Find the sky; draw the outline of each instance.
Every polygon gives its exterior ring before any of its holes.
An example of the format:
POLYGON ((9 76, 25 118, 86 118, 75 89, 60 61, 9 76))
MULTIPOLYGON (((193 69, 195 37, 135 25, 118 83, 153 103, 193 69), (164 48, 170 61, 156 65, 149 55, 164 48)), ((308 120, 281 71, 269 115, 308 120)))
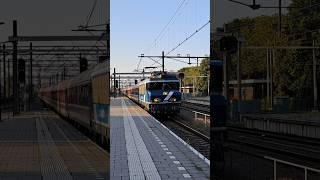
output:
MULTIPOLYGON (((228 0, 212 0, 212 9, 211 13, 213 17, 213 23, 211 24, 214 30, 217 27, 222 27, 224 23, 228 23, 234 19, 244 17, 253 17, 261 15, 269 15, 276 14, 278 13, 278 9, 273 9, 273 8, 253 10, 246 6, 241 5, 233 2, 231 2, 228 0)), ((256 4, 262 5, 261 6, 261 7, 266 6, 278 7, 279 0, 256 0, 256 4)), ((291 2, 291 0, 282 0, 282 6, 288 6, 291 2)), ((253 0, 237 0, 243 3, 250 4, 252 4, 253 0)), ((286 11, 284 8, 283 10, 284 14, 286 11)))
MULTIPOLYGON (((12 20, 18 20, 18 35, 30 36, 61 35, 89 35, 89 32, 73 32, 72 29, 77 29, 78 25, 83 25, 87 22, 87 18, 91 10, 95 0, 0 0, 0 22, 5 22, 5 24, 0 26, 0 42, 8 41, 8 36, 12 36, 12 20)), ((107 0, 98 0, 96 8, 89 23, 89 24, 98 24, 108 22, 110 9, 107 5, 107 0)), ((94 45, 96 42, 89 42, 81 43, 77 42, 49 43, 38 43, 34 42, 33 45, 94 45)), ((50 69, 40 72, 49 75, 56 72, 56 69, 50 69)), ((56 66, 63 63, 62 61, 54 61, 56 66)), ((34 56, 34 60, 41 60, 41 57, 34 56)), ((29 43, 21 43, 20 41, 19 45, 29 45, 29 43)), ((10 42, 6 45, 12 45, 10 42)), ((34 70, 37 69, 34 65, 34 70)), ((73 73, 77 73, 75 70, 73 73)), ((37 75, 37 72, 33 73, 37 75)))
MULTIPOLYGON (((18 23, 18 35, 65 35, 86 34, 82 33, 73 32, 70 30, 77 28, 77 26, 85 23, 88 15, 93 4, 94 0, 0 0, 0 22, 5 22, 5 25, 0 26, 0 42, 8 40, 8 36, 12 34, 12 21, 17 19, 18 23)), ((98 16, 107 16, 107 7, 103 7, 105 4, 104 0, 97 0, 100 1, 99 7, 94 15, 92 24, 93 23, 103 17, 98 16), (98 12, 98 10, 103 11, 105 12, 98 12)))
MULTIPOLYGON (((137 57, 141 54, 157 56, 163 51, 168 52, 207 22, 210 20, 210 11, 209 0, 141 0, 137 1, 127 0, 111 0, 111 68, 115 67, 118 72, 132 72, 137 69, 140 59, 137 57), (163 31, 163 35, 154 43, 156 38, 169 21, 180 5, 182 4, 180 9, 168 27, 163 31)), ((170 55, 181 55, 202 56, 209 55, 210 41, 210 24, 203 29, 170 55)), ((169 59, 165 59, 165 69, 169 71, 175 71, 184 67, 191 66, 186 63, 179 62, 169 59)), ((140 69, 149 66, 159 66, 159 64, 155 64, 150 58, 141 59, 140 69)))
MULTIPOLYGON (((209 0, 143 0, 136 1, 130 0, 111 0, 111 44, 111 68, 116 67, 118 72, 131 72, 138 67, 139 61, 138 55, 142 53, 146 55, 161 55, 161 51, 167 52, 178 44, 208 21, 210 17, 210 11, 209 0), (164 31, 160 38, 154 43, 155 39, 168 22, 181 3, 184 2, 174 19, 164 31)), ((18 20, 19 35, 88 35, 87 33, 83 33, 72 32, 77 26, 85 23, 94 0, 1 0, 0 5, 0 22, 5 22, 6 24, 0 26, 0 42, 6 41, 12 33, 12 20, 18 20)), ((253 11, 246 7, 232 3, 227 0, 212 0, 215 4, 214 9, 215 23, 221 24, 237 17, 254 16, 260 14, 271 14, 276 13, 276 9, 253 11)), ((209 55, 209 32, 210 26, 208 25, 170 55, 175 55, 179 54, 184 55, 189 54, 193 56, 200 56, 209 55)), ((98 0, 98 6, 92 19, 92 24, 106 20, 107 7, 104 4, 107 0, 98 0)), ((176 70, 190 65, 169 59, 165 63, 167 70, 176 70)), ((152 60, 148 59, 142 59, 140 69, 146 66, 150 66, 154 64, 152 60)), ((257 0, 257 3, 268 4, 277 4, 277 0, 257 0)), ((288 4, 291 0, 283 0, 283 4, 288 4)), ((251 0, 240 0, 244 2, 248 2, 251 0)))

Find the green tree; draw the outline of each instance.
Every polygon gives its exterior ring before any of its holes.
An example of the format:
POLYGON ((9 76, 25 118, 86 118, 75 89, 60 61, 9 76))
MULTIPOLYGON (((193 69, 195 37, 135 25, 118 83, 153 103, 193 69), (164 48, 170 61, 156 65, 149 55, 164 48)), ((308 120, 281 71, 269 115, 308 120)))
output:
POLYGON ((193 82, 193 77, 197 77, 197 80, 195 86, 196 87, 199 94, 203 96, 209 95, 207 93, 208 89, 208 85, 207 78, 205 77, 198 77, 201 76, 208 76, 210 73, 209 59, 208 58, 201 60, 200 66, 187 67, 180 69, 179 72, 183 72, 185 76, 184 80, 183 81, 183 86, 192 85, 193 85, 194 81, 193 82))
POLYGON ((201 76, 207 76, 205 77, 198 78, 197 85, 199 93, 203 96, 208 96, 208 79, 210 72, 210 68, 209 59, 207 58, 208 59, 203 59, 200 64, 199 68, 199 72, 201 76))
MULTIPOLYGON (((319 33, 314 33, 320 29, 320 10, 314 8, 318 6, 310 6, 310 2, 315 5, 316 1, 304 0, 293 0, 291 6, 302 8, 290 8, 288 13, 283 16, 281 38, 278 33, 278 20, 277 15, 265 16, 261 16, 253 18, 248 18, 236 19, 226 25, 227 30, 231 31, 236 34, 240 34, 245 40, 244 46, 250 46, 261 47, 266 46, 270 47, 275 46, 312 46, 312 39, 317 39, 318 45, 320 44, 319 37, 319 33)), ((312 91, 312 61, 312 50, 285 49, 281 50, 274 50, 275 56, 275 61, 273 65, 273 69, 274 95, 279 96, 288 95, 292 97, 307 97, 312 91)), ((242 75, 242 79, 266 79, 266 49, 256 50, 258 49, 242 49, 241 57, 242 75)), ((233 55, 231 66, 231 78, 236 80, 236 69, 237 57, 233 55)))

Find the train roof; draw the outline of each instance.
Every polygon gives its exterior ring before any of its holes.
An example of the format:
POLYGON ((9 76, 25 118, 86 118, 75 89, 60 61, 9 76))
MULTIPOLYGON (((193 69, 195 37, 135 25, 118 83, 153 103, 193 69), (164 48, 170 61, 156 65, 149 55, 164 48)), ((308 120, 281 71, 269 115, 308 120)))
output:
POLYGON ((155 71, 157 72, 152 72, 150 78, 147 79, 154 80, 174 80, 178 79, 177 76, 178 74, 175 72, 169 72, 155 71))
POLYGON ((60 90, 64 90, 69 86, 70 80, 65 80, 61 82, 58 84, 58 89, 60 90))
POLYGON ((52 85, 47 87, 41 88, 41 92, 56 90, 59 88, 61 91, 61 89, 65 89, 68 87, 74 87, 83 84, 87 84, 90 80, 93 77, 97 76, 101 74, 108 74, 110 70, 109 63, 109 61, 105 61, 96 65, 92 68, 87 70, 76 76, 70 79, 66 80, 63 81, 56 85, 52 85))
POLYGON ((124 90, 130 89, 133 88, 137 88, 139 85, 151 82, 161 82, 159 81, 168 82, 180 82, 180 81, 177 77, 178 74, 174 72, 153 72, 150 77, 143 80, 139 82, 139 83, 129 87, 124 88, 124 90))
POLYGON ((57 89, 58 86, 56 85, 50 85, 52 86, 45 87, 40 89, 40 92, 49 92, 53 90, 53 89, 57 89))
POLYGON ((87 84, 93 76, 94 77, 97 76, 101 74, 104 74, 109 73, 110 69, 108 61, 105 61, 105 62, 97 64, 97 65, 90 69, 83 72, 77 76, 70 79, 70 87, 78 86, 79 85, 83 84, 87 84))

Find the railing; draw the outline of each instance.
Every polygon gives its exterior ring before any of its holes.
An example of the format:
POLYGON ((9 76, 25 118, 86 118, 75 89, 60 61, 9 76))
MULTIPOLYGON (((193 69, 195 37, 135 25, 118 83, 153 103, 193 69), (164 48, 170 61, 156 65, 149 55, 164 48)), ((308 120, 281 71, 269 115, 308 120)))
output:
POLYGON ((280 163, 295 167, 300 168, 304 170, 304 180, 307 180, 308 178, 308 174, 309 170, 311 172, 315 172, 320 174, 320 170, 318 169, 313 168, 301 165, 286 161, 274 158, 268 156, 264 156, 265 159, 272 160, 274 165, 273 167, 274 169, 274 175, 273 173, 274 178, 272 179, 277 180, 277 163, 280 163))
POLYGON ((191 111, 195 114, 194 117, 195 121, 199 120, 198 115, 200 115, 204 116, 204 120, 205 126, 206 128, 208 123, 210 126, 210 115, 208 114, 203 113, 196 111, 191 111))

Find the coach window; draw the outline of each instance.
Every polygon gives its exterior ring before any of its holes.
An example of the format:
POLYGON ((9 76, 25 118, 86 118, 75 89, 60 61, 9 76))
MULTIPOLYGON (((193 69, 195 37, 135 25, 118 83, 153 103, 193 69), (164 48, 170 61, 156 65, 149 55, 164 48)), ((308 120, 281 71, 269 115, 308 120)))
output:
POLYGON ((72 97, 73 95, 72 91, 72 88, 69 88, 69 103, 73 104, 71 103, 73 103, 72 97))
POLYGON ((74 103, 73 98, 73 93, 74 95, 73 90, 73 88, 70 88, 70 92, 69 90, 70 94, 69 97, 70 95, 70 103, 74 104, 72 103, 74 103))
POLYGON ((84 101, 83 103, 84 93, 84 87, 82 86, 79 87, 80 92, 79 95, 80 93, 79 100, 79 104, 83 105, 84 101))
POLYGON ((88 103, 89 94, 88 96, 88 90, 89 88, 87 84, 84 88, 84 92, 85 90, 84 95, 84 101, 85 105, 88 105, 89 101, 88 103))
POLYGON ((79 85, 77 88, 77 104, 80 104, 80 98, 81 92, 81 88, 79 85))
POLYGON ((73 87, 72 90, 72 100, 73 104, 76 104, 76 94, 75 87, 73 87))
POLYGON ((76 91, 76 87, 74 87, 73 90, 73 100, 74 104, 77 104, 77 99, 76 101, 77 96, 76 91))

